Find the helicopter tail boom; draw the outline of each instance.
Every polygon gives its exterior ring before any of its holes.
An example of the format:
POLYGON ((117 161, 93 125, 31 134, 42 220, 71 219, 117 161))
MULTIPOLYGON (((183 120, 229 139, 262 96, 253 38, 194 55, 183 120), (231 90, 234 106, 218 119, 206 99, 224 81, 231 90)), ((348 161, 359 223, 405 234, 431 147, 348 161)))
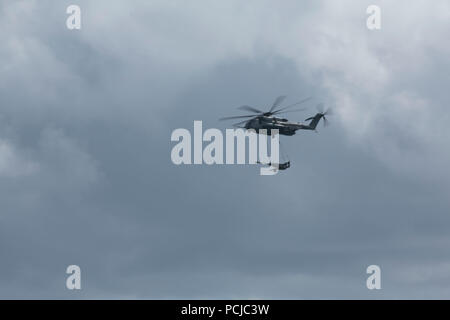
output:
POLYGON ((315 130, 317 125, 322 117, 323 117, 323 114, 319 113, 318 113, 313 117, 311 117, 305 120, 306 121, 311 120, 310 124, 309 122, 309 128, 310 126, 311 130, 315 130))

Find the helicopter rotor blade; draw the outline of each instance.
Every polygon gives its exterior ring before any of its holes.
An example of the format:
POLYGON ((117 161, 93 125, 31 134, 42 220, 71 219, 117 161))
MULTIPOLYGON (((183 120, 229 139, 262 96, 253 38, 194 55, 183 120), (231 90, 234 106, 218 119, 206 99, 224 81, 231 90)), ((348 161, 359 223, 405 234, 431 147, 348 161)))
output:
POLYGON ((271 113, 275 115, 276 114, 281 114, 282 112, 282 114, 294 112, 298 112, 307 110, 307 108, 298 108, 300 109, 296 109, 284 111, 281 110, 271 113))
POLYGON ((308 98, 302 100, 288 106, 282 108, 272 112, 274 113, 284 110, 288 109, 292 107, 303 103, 308 101, 312 99, 312 97, 308 97, 308 98))
POLYGON ((329 115, 333 115, 334 113, 332 108, 328 108, 325 112, 324 114, 329 115))
POLYGON ((245 110, 251 112, 258 113, 262 113, 260 114, 264 113, 264 112, 258 109, 247 105, 243 105, 243 106, 238 107, 238 109, 245 110))
POLYGON ((245 120, 240 122, 239 122, 232 125, 234 127, 238 127, 245 128, 243 127, 239 126, 246 123, 250 120, 245 120))
POLYGON ((324 112, 324 107, 323 103, 321 103, 316 106, 316 107, 319 112, 319 113, 323 114, 324 112))
POLYGON ((274 102, 272 106, 269 111, 269 113, 273 113, 271 112, 282 103, 286 97, 287 96, 279 96, 274 102))
POLYGON ((238 119, 249 118, 256 117, 253 115, 245 115, 243 116, 236 116, 228 117, 220 118, 219 121, 229 120, 234 119, 238 119))

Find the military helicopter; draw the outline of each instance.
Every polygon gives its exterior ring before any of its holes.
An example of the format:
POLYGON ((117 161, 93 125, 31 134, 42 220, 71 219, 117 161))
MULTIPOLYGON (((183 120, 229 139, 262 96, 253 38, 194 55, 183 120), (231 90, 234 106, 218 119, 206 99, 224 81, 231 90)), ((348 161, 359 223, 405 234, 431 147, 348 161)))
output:
POLYGON ((323 104, 316 105, 319 112, 314 116, 304 120, 306 121, 310 121, 309 124, 304 124, 297 122, 292 122, 285 118, 276 117, 276 115, 283 113, 295 112, 307 110, 306 108, 294 109, 289 109, 312 99, 310 97, 285 107, 277 109, 287 96, 279 96, 274 102, 268 112, 265 112, 253 107, 246 105, 240 107, 237 109, 245 110, 254 113, 253 115, 247 115, 227 117, 222 118, 218 120, 246 119, 246 120, 236 123, 232 126, 248 129, 253 129, 259 134, 261 129, 265 129, 268 135, 271 135, 271 131, 274 129, 278 129, 281 135, 291 136, 295 134, 297 130, 315 130, 318 123, 323 118, 325 127, 328 123, 328 122, 325 116, 331 114, 331 108, 323 112, 323 104))

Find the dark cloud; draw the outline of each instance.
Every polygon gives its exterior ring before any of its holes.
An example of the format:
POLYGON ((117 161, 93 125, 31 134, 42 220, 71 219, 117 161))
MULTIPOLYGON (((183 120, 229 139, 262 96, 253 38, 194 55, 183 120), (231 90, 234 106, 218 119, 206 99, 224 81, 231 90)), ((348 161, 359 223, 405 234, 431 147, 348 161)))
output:
MULTIPOLYGON (((364 30, 364 6, 348 1, 348 11, 326 1, 294 13, 300 6, 297 2, 256 4, 237 12, 232 5, 200 2, 185 10, 169 6, 165 1, 137 2, 134 6, 82 1, 83 29, 76 33, 64 29, 66 3, 16 1, 2 5, 2 26, 8 25, 10 32, 1 31, 3 71, 0 81, 0 195, 2 206, 0 217, 0 298, 446 298, 450 287, 447 248, 448 210, 446 160, 449 154, 445 148, 448 93, 441 86, 446 82, 448 44, 435 39, 447 24, 437 12, 435 20, 412 32, 430 35, 426 50, 405 57, 405 50, 395 44, 420 8, 433 17, 430 4, 410 8, 410 15, 398 30, 383 41, 364 30), (282 139, 283 149, 293 162, 290 170, 271 177, 260 176, 257 168, 246 166, 174 166, 170 160, 170 132, 181 127, 192 129, 194 120, 203 120, 204 128, 227 127, 216 119, 239 112, 235 107, 245 104, 266 108, 279 94, 286 94, 291 102, 313 95, 308 111, 290 116, 301 121, 315 111, 314 104, 322 102, 335 108, 332 126, 282 139), (83 280, 81 293, 65 290, 65 268, 71 264, 81 265, 83 280), (366 266, 377 263, 382 269, 382 291, 374 292, 365 289, 366 266), (362 21, 350 19, 362 9, 362 21), (304 30, 297 40, 294 30, 304 30)), ((423 40, 412 39, 407 47, 420 48, 423 40)), ((389 7, 404 16, 401 5, 389 7)))

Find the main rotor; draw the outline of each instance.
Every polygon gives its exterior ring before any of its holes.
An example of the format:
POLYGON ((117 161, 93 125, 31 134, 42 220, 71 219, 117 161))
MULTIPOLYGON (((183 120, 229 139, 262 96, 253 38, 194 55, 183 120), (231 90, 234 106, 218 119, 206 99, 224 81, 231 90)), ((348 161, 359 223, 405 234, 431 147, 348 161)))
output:
POLYGON ((307 98, 290 105, 280 108, 279 107, 282 103, 285 100, 286 96, 278 96, 268 111, 263 111, 257 108, 251 106, 245 105, 238 107, 238 109, 248 111, 254 114, 248 115, 237 116, 225 117, 218 120, 223 121, 223 120, 242 119, 247 119, 233 125, 236 126, 248 122, 251 118, 266 117, 270 117, 282 113, 297 112, 306 110, 306 108, 290 109, 291 108, 298 105, 308 101, 312 99, 312 97, 307 98))

